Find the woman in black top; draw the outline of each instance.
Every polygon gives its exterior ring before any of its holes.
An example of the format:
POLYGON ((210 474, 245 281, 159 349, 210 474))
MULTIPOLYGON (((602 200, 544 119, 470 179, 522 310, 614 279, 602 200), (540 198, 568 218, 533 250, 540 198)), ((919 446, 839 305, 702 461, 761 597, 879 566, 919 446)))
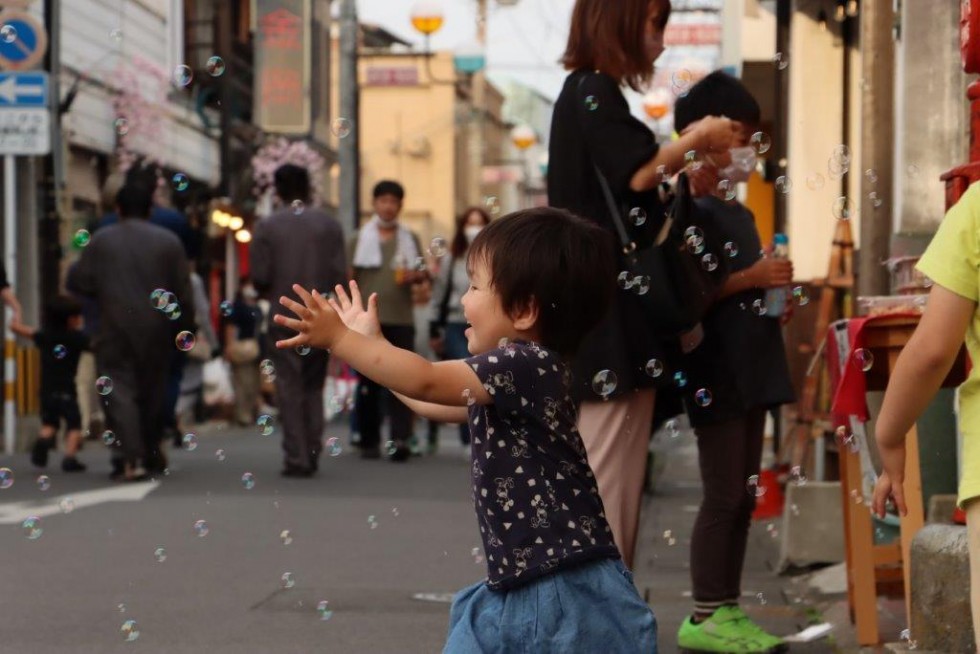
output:
MULTIPOLYGON (((654 62, 663 51, 663 35, 670 12, 670 0, 576 0, 563 64, 571 72, 555 105, 550 143, 548 183, 550 205, 570 210, 613 230, 597 176, 596 167, 607 179, 620 206, 642 209, 648 220, 631 228, 639 248, 652 242, 661 226, 665 210, 659 186, 669 175, 682 169, 688 151, 710 156, 716 165, 726 166, 735 128, 726 118, 708 117, 689 127, 677 141, 659 146, 650 130, 631 114, 621 88, 625 85, 638 90, 651 81, 654 62)), ((651 331, 642 315, 634 290, 620 290, 600 326, 586 339, 575 361, 575 394, 580 403, 579 425, 598 483, 606 515, 626 564, 632 566, 648 442, 651 431, 656 379, 644 373, 649 360, 663 358, 663 344, 651 331)))

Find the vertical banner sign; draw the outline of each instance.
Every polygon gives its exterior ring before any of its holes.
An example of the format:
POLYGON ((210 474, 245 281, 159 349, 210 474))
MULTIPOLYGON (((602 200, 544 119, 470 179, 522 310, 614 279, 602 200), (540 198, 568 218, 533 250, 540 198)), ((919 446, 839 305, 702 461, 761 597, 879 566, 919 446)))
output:
POLYGON ((254 115, 257 123, 265 132, 287 134, 308 134, 311 128, 311 0, 256 0, 255 80, 254 115))

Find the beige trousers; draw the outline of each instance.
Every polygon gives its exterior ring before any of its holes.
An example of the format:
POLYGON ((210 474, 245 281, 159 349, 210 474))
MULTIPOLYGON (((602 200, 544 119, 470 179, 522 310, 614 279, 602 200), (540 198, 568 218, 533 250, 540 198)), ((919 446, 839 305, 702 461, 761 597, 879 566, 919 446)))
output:
POLYGON ((96 361, 93 352, 85 351, 80 354, 79 362, 75 381, 79 407, 81 416, 83 434, 90 429, 93 419, 104 422, 104 416, 95 387, 96 375, 96 361))
POLYGON ((968 546, 970 567, 971 603, 972 618, 976 647, 976 651, 980 654, 980 498, 968 502, 965 508, 967 518, 968 534, 968 546))
POLYGON ((655 395, 654 389, 642 389, 611 400, 596 402, 582 402, 579 413, 578 426, 586 448, 589 462, 595 474, 606 517, 626 566, 632 569, 633 565, 648 449, 651 435, 655 395))

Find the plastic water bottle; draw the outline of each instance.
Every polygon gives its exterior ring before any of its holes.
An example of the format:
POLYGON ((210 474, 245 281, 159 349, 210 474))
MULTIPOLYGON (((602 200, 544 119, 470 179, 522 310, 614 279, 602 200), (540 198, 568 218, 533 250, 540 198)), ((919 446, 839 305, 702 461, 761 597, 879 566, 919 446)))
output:
MULTIPOLYGON (((780 287, 767 290, 765 298, 766 312, 767 316, 778 318, 782 316, 785 310, 787 298, 790 292, 790 287, 780 287)), ((773 248, 772 257, 778 259, 788 259, 789 255, 789 243, 787 235, 783 233, 775 233, 773 241, 773 248)))

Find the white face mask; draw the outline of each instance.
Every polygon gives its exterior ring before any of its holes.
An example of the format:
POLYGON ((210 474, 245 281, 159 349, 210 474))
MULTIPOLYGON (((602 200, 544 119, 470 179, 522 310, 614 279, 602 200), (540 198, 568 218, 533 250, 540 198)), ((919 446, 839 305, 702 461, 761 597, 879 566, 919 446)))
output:
POLYGON ((746 182, 749 178, 756 167, 758 159, 755 150, 750 146, 735 148, 730 149, 731 164, 723 169, 719 170, 719 177, 722 179, 728 179, 734 183, 746 182))
POLYGON ((468 244, 471 244, 475 239, 478 234, 482 231, 483 227, 481 226, 475 226, 471 225, 464 228, 464 234, 466 238, 468 244))

